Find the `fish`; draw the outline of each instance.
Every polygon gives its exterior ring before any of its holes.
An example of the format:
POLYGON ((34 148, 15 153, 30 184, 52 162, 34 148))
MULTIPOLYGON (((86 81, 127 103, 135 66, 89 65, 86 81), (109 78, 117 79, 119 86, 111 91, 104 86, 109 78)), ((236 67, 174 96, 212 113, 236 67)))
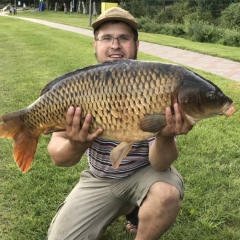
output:
POLYGON ((89 132, 93 132, 100 128, 104 130, 100 138, 121 142, 111 151, 110 158, 113 168, 117 168, 131 149, 133 143, 145 140, 155 136, 166 126, 165 110, 167 106, 173 110, 174 103, 178 103, 184 120, 193 126, 199 121, 206 118, 223 115, 228 117, 234 114, 236 110, 232 100, 221 91, 215 84, 192 71, 179 65, 159 62, 134 60, 122 60, 118 61, 109 61, 79 69, 65 74, 48 83, 42 90, 38 99, 27 107, 15 112, 8 113, 0 116, 0 138, 9 138, 14 140, 13 156, 18 166, 23 173, 28 171, 33 161, 40 135, 44 135, 59 131, 65 131, 67 109, 71 106, 82 108, 82 122, 88 112, 93 116, 89 132))

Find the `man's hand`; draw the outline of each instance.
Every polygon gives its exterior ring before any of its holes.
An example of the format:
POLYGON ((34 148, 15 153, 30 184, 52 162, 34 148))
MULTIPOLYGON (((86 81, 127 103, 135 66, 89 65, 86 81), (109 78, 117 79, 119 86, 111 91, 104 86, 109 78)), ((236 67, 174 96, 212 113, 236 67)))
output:
POLYGON ((180 107, 177 102, 174 105, 174 113, 176 114, 172 114, 171 109, 172 108, 168 107, 166 109, 166 122, 167 124, 162 130, 159 134, 164 137, 170 137, 183 134, 187 134, 192 128, 194 126, 189 125, 183 118, 181 112, 180 107))
POLYGON ((83 123, 82 127, 80 126, 81 122, 81 118, 82 110, 79 106, 75 110, 73 106, 71 106, 68 110, 66 117, 66 136, 71 143, 73 147, 74 148, 78 148, 80 145, 86 147, 86 148, 90 146, 94 140, 95 139, 101 135, 103 131, 103 129, 99 129, 93 133, 90 134, 89 131, 92 117, 91 114, 87 114, 83 123))
POLYGON ((155 140, 150 149, 149 154, 149 159, 153 167, 158 170, 164 170, 168 168, 178 157, 179 152, 177 146, 174 136, 182 134, 187 134, 189 130, 191 130, 193 126, 190 125, 183 119, 179 105, 176 103, 174 106, 174 115, 171 111, 170 107, 166 108, 166 121, 167 125, 157 134, 155 140))
POLYGON ((93 133, 90 134, 89 131, 91 123, 92 116, 88 113, 81 128, 81 117, 82 111, 80 107, 75 108, 70 106, 66 115, 66 132, 54 132, 48 146, 48 150, 51 157, 54 163, 58 166, 62 166, 67 167, 72 166, 78 163, 85 152, 92 144, 95 138, 99 137, 102 134, 103 130, 99 129, 93 133))

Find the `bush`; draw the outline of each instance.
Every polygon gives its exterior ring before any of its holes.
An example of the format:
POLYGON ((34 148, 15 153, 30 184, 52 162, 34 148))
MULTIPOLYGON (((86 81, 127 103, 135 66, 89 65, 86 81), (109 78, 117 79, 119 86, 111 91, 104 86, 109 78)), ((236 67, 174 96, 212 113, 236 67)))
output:
POLYGON ((139 31, 150 33, 159 33, 161 28, 161 25, 157 23, 152 19, 151 19, 148 17, 142 17, 137 21, 138 23, 139 31))
POLYGON ((185 35, 184 26, 183 24, 178 24, 166 23, 161 26, 160 31, 159 33, 167 35, 169 35, 177 37, 181 37, 185 35))
POLYGON ((177 2, 173 4, 172 9, 172 15, 173 19, 172 19, 174 23, 183 23, 183 17, 188 14, 189 10, 189 6, 188 2, 177 2))
POLYGON ((220 21, 222 26, 226 28, 235 29, 236 29, 240 30, 240 3, 232 3, 222 12, 221 21, 220 21))
POLYGON ((172 9, 170 8, 166 8, 166 10, 164 11, 162 11, 155 16, 155 21, 158 23, 167 23, 171 22, 173 17, 172 13, 172 9))
POLYGON ((240 45, 240 32, 236 30, 225 29, 223 28, 217 27, 210 23, 202 20, 198 21, 199 20, 194 20, 197 15, 192 14, 190 18, 191 20, 186 20, 185 24, 167 23, 163 23, 161 24, 156 22, 155 19, 151 19, 150 17, 142 17, 137 20, 139 27, 139 31, 150 33, 158 33, 178 37, 189 38, 194 41, 202 42, 215 43, 223 44, 223 45, 239 47, 240 45))
POLYGON ((221 40, 220 38, 220 43, 224 45, 238 47, 240 47, 240 32, 233 30, 225 30, 223 35, 222 36, 221 40))
POLYGON ((187 25, 186 27, 186 31, 188 35, 193 41, 204 42, 215 43, 220 37, 221 36, 219 30, 216 29, 215 26, 203 21, 193 21, 193 22, 187 25))
POLYGON ((147 11, 145 2, 142 0, 132 0, 125 6, 127 6, 129 7, 125 10, 127 10, 137 18, 138 17, 145 16, 147 15, 147 11))
POLYGON ((157 22, 153 19, 148 18, 150 17, 142 17, 136 22, 138 22, 139 30, 143 32, 154 33, 159 33, 167 35, 176 36, 181 36, 185 34, 184 29, 184 25, 180 24, 167 23, 163 24, 155 23, 157 22))
POLYGON ((143 16, 145 17, 141 17, 137 19, 138 26, 139 30, 142 29, 145 24, 152 21, 152 19, 151 19, 147 16, 143 16))
POLYGON ((186 24, 190 24, 190 23, 198 21, 202 21, 210 23, 214 20, 212 20, 211 12, 209 11, 203 12, 205 13, 198 11, 188 14, 186 14, 183 18, 183 22, 186 24))

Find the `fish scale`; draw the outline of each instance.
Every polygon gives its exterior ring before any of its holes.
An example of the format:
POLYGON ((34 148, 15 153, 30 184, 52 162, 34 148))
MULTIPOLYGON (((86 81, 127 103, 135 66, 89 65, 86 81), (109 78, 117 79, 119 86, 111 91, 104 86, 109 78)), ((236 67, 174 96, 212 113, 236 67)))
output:
POLYGON ((40 134, 46 134, 58 131, 65 131, 66 112, 70 106, 82 108, 82 124, 87 113, 92 114, 92 121, 89 132, 93 132, 100 128, 104 130, 101 137, 107 139, 121 142, 118 146, 111 151, 110 157, 113 167, 117 167, 130 150, 133 143, 144 140, 156 135, 166 124, 165 109, 170 106, 173 111, 173 103, 178 103, 181 109, 182 117, 188 124, 195 125, 200 119, 221 115, 231 116, 236 111, 230 98, 224 95, 216 85, 187 69, 178 65, 132 60, 123 60, 94 65, 68 73, 55 79, 45 86, 37 100, 26 108, 13 113, 0 116, 0 137, 14 139, 14 157, 21 170, 25 173, 29 169, 35 153, 40 134))

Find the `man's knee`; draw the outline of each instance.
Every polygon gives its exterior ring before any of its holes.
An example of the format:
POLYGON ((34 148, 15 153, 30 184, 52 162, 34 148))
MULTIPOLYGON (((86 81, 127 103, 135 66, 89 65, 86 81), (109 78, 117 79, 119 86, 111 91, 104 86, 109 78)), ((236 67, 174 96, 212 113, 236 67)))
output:
POLYGON ((180 194, 179 190, 175 187, 167 183, 161 182, 155 182, 151 187, 149 193, 149 197, 153 197, 157 203, 165 207, 166 208, 172 208, 172 206, 174 206, 180 208, 181 208, 181 203, 180 194))

